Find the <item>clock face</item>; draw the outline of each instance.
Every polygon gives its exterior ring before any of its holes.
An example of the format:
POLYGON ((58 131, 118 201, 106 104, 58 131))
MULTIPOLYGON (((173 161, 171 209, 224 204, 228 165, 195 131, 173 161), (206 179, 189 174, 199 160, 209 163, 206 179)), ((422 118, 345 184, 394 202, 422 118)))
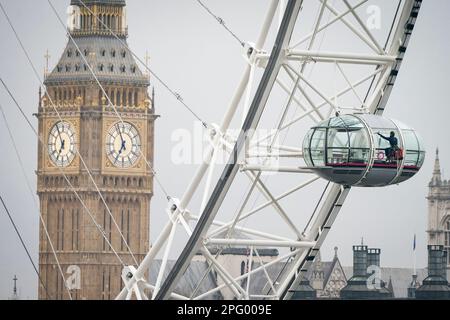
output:
POLYGON ((52 128, 49 134, 48 143, 48 152, 51 160, 56 166, 61 167, 66 167, 71 164, 76 154, 76 149, 75 131, 69 123, 64 121, 60 121, 55 124, 52 128))
POLYGON ((119 168, 128 168, 134 165, 139 158, 141 150, 141 140, 137 129, 131 124, 127 122, 118 122, 109 129, 107 136, 106 151, 109 159, 113 165, 119 168))

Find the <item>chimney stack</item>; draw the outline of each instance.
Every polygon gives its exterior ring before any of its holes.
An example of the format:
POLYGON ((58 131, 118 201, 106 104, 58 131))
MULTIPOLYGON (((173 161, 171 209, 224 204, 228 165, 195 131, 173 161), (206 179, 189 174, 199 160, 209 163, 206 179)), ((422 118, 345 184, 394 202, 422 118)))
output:
POLYGON ((416 298, 421 299, 450 299, 450 289, 449 285, 447 281, 446 270, 446 265, 447 253, 442 245, 428 245, 428 277, 424 280, 422 285, 416 291, 416 298))
POLYGON ((357 246, 353 246, 353 276, 356 277, 366 277, 367 275, 367 269, 368 265, 367 263, 368 247, 364 245, 359 245, 357 246))
POLYGON ((380 256, 381 250, 379 249, 371 248, 369 249, 368 250, 367 257, 367 261, 368 267, 373 266, 381 267, 380 266, 380 256))

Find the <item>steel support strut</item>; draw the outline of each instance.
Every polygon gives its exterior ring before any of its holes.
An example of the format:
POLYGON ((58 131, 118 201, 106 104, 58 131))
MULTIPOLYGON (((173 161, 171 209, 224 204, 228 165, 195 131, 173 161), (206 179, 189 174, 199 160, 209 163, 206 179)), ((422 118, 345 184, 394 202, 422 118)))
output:
MULTIPOLYGON (((308 234, 305 240, 314 239, 316 246, 300 253, 294 259, 295 268, 292 268, 290 274, 284 275, 282 284, 278 290, 277 295, 282 299, 288 299, 292 296, 292 292, 298 285, 312 264, 336 217, 343 204, 346 197, 350 191, 350 187, 344 187, 337 185, 333 185, 317 218, 312 227, 307 232, 308 234), (298 272, 297 277, 294 272, 298 272)), ((392 44, 388 54, 391 56, 396 56, 396 62, 392 67, 387 69, 385 76, 381 76, 379 82, 374 91, 374 98, 368 102, 370 113, 382 115, 385 108, 401 66, 421 5, 422 0, 407 0, 404 4, 394 36, 391 42, 392 44)))
POLYGON ((287 46, 290 40, 301 5, 302 1, 290 0, 287 5, 283 19, 268 64, 249 110, 241 131, 230 158, 205 207, 192 235, 160 289, 155 299, 159 300, 164 299, 168 299, 179 280, 188 267, 193 257, 199 249, 202 241, 209 227, 213 221, 226 195, 239 168, 239 160, 245 156, 245 145, 252 139, 252 132, 257 126, 283 61, 284 57, 284 50, 287 46))

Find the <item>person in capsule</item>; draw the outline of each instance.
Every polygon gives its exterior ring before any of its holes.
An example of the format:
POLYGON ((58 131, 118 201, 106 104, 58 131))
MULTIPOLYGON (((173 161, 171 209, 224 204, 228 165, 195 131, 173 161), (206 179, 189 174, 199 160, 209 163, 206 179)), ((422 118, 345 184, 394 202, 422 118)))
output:
POLYGON ((395 132, 391 131, 389 137, 387 137, 383 135, 379 132, 377 134, 382 138, 386 140, 390 143, 390 148, 385 149, 385 152, 387 159, 388 162, 393 160, 395 157, 396 151, 399 149, 398 144, 398 140, 395 136, 395 132))

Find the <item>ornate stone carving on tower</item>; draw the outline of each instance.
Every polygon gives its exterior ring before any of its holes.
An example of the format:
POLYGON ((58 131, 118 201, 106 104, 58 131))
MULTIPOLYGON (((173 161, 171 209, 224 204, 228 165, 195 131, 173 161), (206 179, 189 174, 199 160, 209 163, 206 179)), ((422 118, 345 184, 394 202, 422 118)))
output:
MULTIPOLYGON (((122 266, 108 244, 109 240, 125 264, 135 264, 120 234, 120 230, 138 262, 142 260, 149 247, 149 232, 150 202, 153 192, 152 170, 146 165, 144 157, 153 165, 154 132, 155 117, 153 98, 148 96, 149 77, 141 72, 130 52, 113 36, 105 25, 115 32, 122 41, 126 41, 128 31, 126 25, 125 0, 83 0, 89 10, 78 0, 71 0, 73 12, 69 20, 69 31, 75 41, 70 39, 57 65, 45 78, 48 95, 41 98, 38 115, 40 136, 46 143, 39 145, 37 176, 41 211, 66 279, 66 283, 74 299, 113 299, 123 286, 121 279, 122 266), (78 199, 61 173, 61 168, 104 233, 108 241, 103 238, 84 207, 78 199), (124 121, 120 121, 90 71, 91 67, 124 121), (80 155, 83 159, 112 213, 113 220, 91 180, 80 155), (60 120, 53 108, 52 100, 63 120, 60 120), (104 24, 97 22, 96 14, 104 24)), ((62 277, 59 272, 49 243, 41 225, 39 252, 39 267, 41 276, 52 299, 65 299, 69 297, 62 277)), ((39 289, 39 298, 46 299, 44 288, 39 289)))
POLYGON ((450 269, 450 182, 442 179, 439 156, 439 150, 436 151, 436 157, 432 179, 429 184, 428 207, 428 245, 442 245, 447 252, 447 269, 450 269))

